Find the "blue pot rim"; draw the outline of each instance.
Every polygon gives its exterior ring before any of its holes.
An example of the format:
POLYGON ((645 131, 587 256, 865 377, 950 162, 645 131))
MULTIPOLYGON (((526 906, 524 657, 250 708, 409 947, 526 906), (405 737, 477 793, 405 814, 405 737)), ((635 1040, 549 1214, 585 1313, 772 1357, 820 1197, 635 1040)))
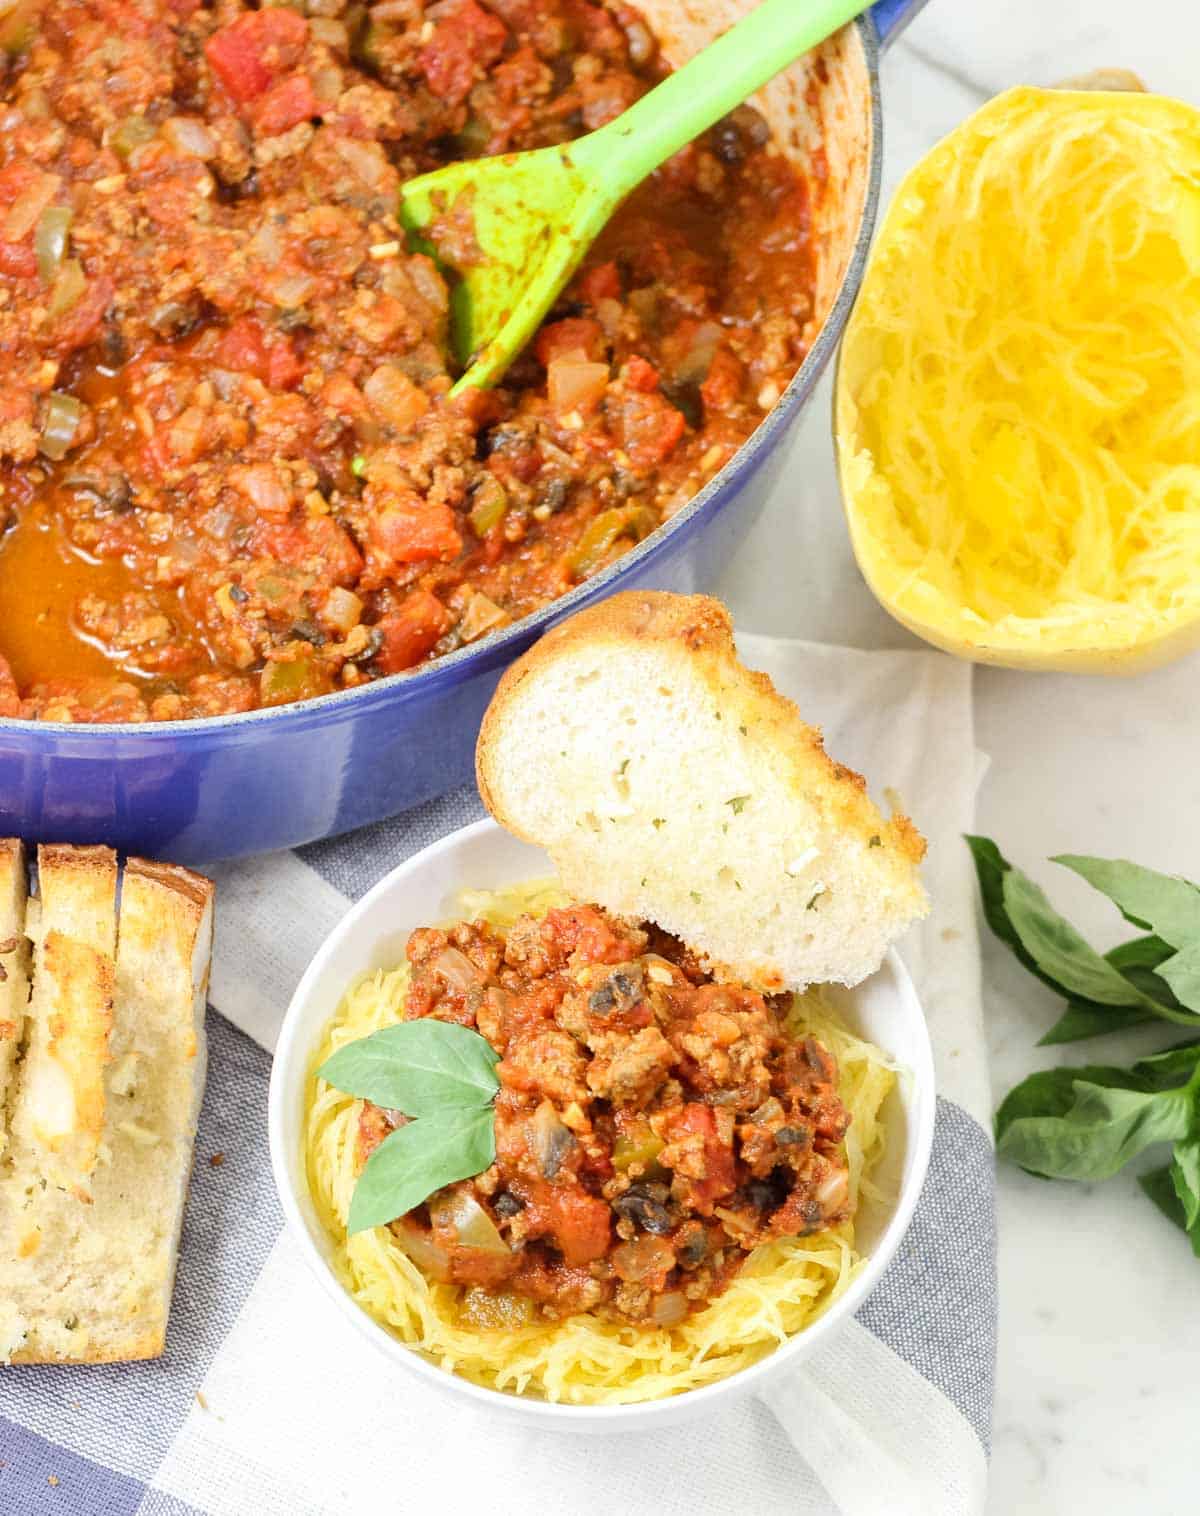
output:
POLYGON ((721 470, 667 522, 609 567, 543 607, 474 644, 463 647, 418 670, 385 677, 357 687, 288 704, 222 716, 160 721, 86 724, 0 717, 0 736, 24 735, 45 740, 70 738, 87 747, 135 737, 148 744, 169 744, 182 737, 236 738, 248 730, 267 724, 301 729, 323 725, 353 710, 366 710, 393 700, 413 701, 426 692, 445 691, 468 677, 508 664, 523 645, 532 642, 555 623, 601 597, 623 577, 655 560, 677 536, 689 534, 702 518, 719 512, 735 492, 739 479, 776 446, 813 389, 842 334, 860 284, 878 208, 882 165, 882 119, 879 80, 880 35, 869 13, 855 20, 868 72, 871 128, 866 192, 858 231, 840 288, 812 347, 775 406, 721 470))

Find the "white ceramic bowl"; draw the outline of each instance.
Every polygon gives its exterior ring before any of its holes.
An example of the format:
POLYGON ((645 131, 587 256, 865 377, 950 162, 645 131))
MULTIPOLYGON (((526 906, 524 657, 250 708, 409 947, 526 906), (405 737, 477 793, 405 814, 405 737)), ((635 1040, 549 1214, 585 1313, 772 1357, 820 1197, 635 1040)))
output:
POLYGON ((348 986, 361 974, 401 963, 410 930, 452 916, 456 894, 466 888, 498 888, 554 872, 545 854, 518 841, 488 820, 446 837, 391 872, 351 910, 318 951, 298 987, 286 1015, 276 1051, 270 1089, 269 1128, 274 1175, 287 1223, 309 1266, 351 1324, 403 1371, 430 1387, 543 1428, 596 1432, 679 1424, 744 1395, 801 1361, 814 1346, 853 1314, 878 1281, 909 1223, 926 1171, 934 1127, 935 1099, 931 1051, 922 1011, 907 972, 894 952, 872 978, 850 991, 835 991, 835 1004, 854 1029, 892 1054, 905 1071, 885 1108, 886 1156, 876 1174, 882 1189, 897 1198, 887 1206, 862 1205, 857 1220, 857 1244, 869 1262, 844 1294, 814 1323, 753 1366, 712 1385, 665 1400, 615 1407, 559 1406, 479 1387, 439 1368, 391 1335, 347 1295, 329 1265, 331 1246, 311 1203, 301 1149, 306 1073, 312 1053, 348 986))

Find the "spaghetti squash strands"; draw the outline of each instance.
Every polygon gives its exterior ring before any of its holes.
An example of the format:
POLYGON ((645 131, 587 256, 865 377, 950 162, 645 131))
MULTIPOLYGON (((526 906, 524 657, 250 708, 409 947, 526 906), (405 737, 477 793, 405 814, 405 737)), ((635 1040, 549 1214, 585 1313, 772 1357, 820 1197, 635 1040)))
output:
MULTIPOLYGON (((333 1243, 333 1269, 352 1298, 392 1333, 439 1365, 488 1388, 565 1403, 612 1405, 657 1399, 703 1386, 749 1366, 809 1323, 844 1291, 864 1262, 855 1250, 852 1222, 807 1237, 776 1240, 755 1249, 725 1292, 675 1328, 637 1326, 581 1314, 558 1322, 541 1321, 511 1328, 481 1329, 463 1318, 464 1289, 428 1279, 387 1227, 346 1238, 345 1223, 356 1180, 356 1134, 361 1102, 330 1087, 312 1072, 338 1047, 402 1020, 410 972, 407 964, 366 976, 349 989, 311 1062, 305 1132, 307 1176, 316 1210, 333 1243)), ((895 1081, 895 1070, 881 1050, 849 1033, 815 991, 796 997, 788 1020, 798 1036, 811 1032, 837 1057, 840 1073, 839 1094, 853 1117, 845 1143, 851 1195, 873 1194, 870 1173, 884 1149, 880 1110, 895 1081)), ((507 928, 524 912, 542 913, 565 898, 552 882, 542 881, 496 893, 468 892, 459 898, 459 914, 507 928)))
POLYGON ((1123 672, 1163 661, 1200 641, 1200 111, 1152 95, 1021 88, 997 97, 945 139, 904 180, 885 219, 843 346, 836 399, 842 489, 856 554, 868 582, 890 613, 926 639, 964 657, 1017 666, 1123 672))

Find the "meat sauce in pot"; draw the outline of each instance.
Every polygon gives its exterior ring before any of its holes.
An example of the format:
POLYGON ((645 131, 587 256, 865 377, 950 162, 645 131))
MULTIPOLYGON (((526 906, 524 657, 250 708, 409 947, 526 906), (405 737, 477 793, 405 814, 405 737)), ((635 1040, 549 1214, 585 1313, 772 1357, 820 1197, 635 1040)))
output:
POLYGON ((803 359, 813 304, 806 187, 747 106, 668 162, 620 211, 503 387, 452 400, 446 281, 428 258, 409 253, 395 211, 401 182, 453 159, 562 143, 615 117, 664 74, 656 43, 634 9, 616 0, 390 0, 254 9, 226 0, 17 0, 0 21, 0 716, 82 721, 207 717, 314 696, 418 666, 533 611, 617 559, 676 512, 749 436, 803 359))

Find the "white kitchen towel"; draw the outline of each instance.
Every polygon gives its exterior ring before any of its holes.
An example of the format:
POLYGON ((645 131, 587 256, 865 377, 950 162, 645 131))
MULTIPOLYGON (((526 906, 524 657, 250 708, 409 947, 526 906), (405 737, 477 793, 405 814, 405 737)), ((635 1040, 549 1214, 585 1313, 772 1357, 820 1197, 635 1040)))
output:
POLYGON ((166 1358, 156 1364, 7 1371, 0 1382, 0 1511, 98 1516, 335 1516, 366 1510, 384 1516, 429 1505, 498 1516, 544 1510, 571 1516, 614 1508, 629 1516, 788 1512, 814 1516, 971 1516, 984 1508, 995 1338, 993 1183, 971 870, 961 834, 971 829, 977 774, 969 667, 932 653, 865 652, 742 636, 741 651, 825 729, 829 751, 866 774, 884 804, 894 800, 912 815, 931 843, 925 873, 934 911, 902 945, 930 1019, 940 1088, 931 1171, 909 1233, 875 1293, 845 1330, 765 1395, 669 1433, 626 1434, 617 1439, 533 1433, 427 1393, 357 1338, 307 1274, 282 1226, 268 1171, 264 1108, 270 1049, 292 990, 314 949, 348 906, 401 860, 482 812, 476 795, 464 790, 357 834, 286 853, 218 867, 218 943, 211 990, 210 1070, 166 1358))

